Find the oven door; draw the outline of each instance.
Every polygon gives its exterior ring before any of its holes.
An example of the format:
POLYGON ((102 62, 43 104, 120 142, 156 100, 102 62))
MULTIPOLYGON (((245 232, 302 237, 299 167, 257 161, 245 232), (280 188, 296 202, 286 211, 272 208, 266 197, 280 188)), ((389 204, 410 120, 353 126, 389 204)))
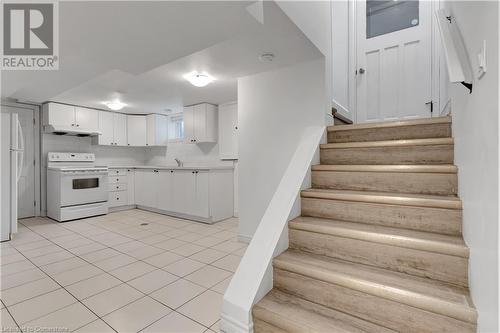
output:
POLYGON ((107 189, 108 183, 106 171, 66 171, 62 173, 61 182, 61 207, 72 206, 77 205, 94 203, 107 201, 108 197, 107 189))

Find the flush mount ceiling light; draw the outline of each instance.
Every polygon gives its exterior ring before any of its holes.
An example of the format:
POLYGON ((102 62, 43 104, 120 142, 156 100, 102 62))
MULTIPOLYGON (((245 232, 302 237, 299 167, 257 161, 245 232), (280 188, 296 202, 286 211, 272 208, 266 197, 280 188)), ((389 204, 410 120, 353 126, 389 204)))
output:
POLYGON ((197 87, 202 87, 207 86, 207 85, 215 80, 216 79, 206 73, 194 72, 192 72, 183 76, 188 81, 193 85, 197 87))
POLYGON ((112 101, 107 101, 102 103, 107 106, 110 109, 114 111, 116 111, 120 110, 124 107, 128 105, 124 103, 119 101, 120 100, 114 100, 112 101))

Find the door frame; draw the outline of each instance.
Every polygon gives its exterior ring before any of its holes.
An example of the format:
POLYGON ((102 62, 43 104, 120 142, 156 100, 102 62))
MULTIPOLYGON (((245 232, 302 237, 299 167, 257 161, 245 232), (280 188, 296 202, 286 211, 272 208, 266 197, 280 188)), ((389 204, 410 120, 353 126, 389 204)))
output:
MULTIPOLYGON (((434 109, 430 117, 438 117, 446 112, 445 108, 449 107, 448 101, 441 101, 441 96, 447 96, 447 92, 440 91, 442 85, 446 90, 447 84, 441 85, 446 79, 446 74, 441 70, 440 65, 442 54, 442 48, 440 38, 439 30, 434 13, 443 7, 443 0, 421 0, 431 2, 431 83, 431 98, 434 104, 434 109)), ((357 111, 357 96, 356 71, 358 67, 357 49, 358 45, 357 20, 357 9, 356 2, 361 0, 347 0, 349 3, 349 17, 348 21, 349 43, 349 58, 354 60, 349 62, 349 80, 348 85, 349 103, 349 107, 352 111, 354 119, 352 119, 355 124, 358 120, 357 111)))
POLYGON ((34 212, 36 217, 41 215, 41 165, 40 161, 41 153, 41 109, 41 105, 5 100, 1 99, 0 107, 7 107, 20 108, 30 110, 33 112, 34 122, 34 167, 34 176, 35 186, 34 193, 35 207, 34 212))

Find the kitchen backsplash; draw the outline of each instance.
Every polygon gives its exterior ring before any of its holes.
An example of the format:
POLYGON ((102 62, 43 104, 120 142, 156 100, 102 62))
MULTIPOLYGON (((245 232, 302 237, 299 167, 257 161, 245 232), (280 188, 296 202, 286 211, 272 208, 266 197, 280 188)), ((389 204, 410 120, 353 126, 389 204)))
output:
POLYGON ((180 142, 178 143, 169 143, 167 147, 151 147, 146 149, 146 165, 175 165, 176 163, 174 159, 177 158, 182 161, 186 165, 197 165, 204 166, 208 165, 212 166, 217 165, 232 165, 233 161, 221 161, 219 158, 219 145, 211 143, 197 144, 185 144, 180 142))

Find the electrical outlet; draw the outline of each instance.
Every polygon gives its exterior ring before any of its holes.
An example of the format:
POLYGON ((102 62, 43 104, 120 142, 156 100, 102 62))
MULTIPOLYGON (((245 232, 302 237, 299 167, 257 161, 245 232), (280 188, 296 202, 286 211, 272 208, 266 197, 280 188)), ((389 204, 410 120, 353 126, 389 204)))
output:
POLYGON ((487 70, 486 55, 486 40, 483 40, 482 46, 477 55, 478 59, 478 69, 477 76, 478 74, 478 79, 481 79, 483 77, 487 70))

